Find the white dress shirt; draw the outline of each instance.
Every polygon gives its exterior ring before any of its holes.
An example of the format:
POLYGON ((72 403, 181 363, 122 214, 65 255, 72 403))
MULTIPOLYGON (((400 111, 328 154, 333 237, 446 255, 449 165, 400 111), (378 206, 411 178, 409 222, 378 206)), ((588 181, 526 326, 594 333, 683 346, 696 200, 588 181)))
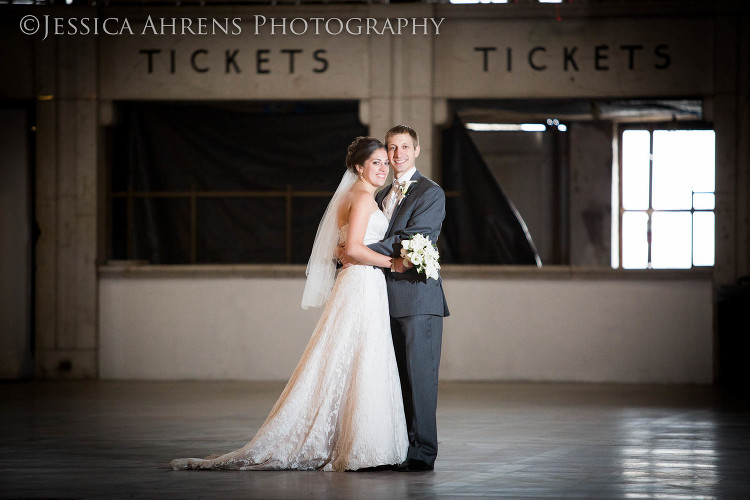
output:
POLYGON ((404 197, 402 193, 401 188, 406 182, 410 181, 416 170, 416 165, 396 178, 394 178, 391 189, 383 204, 383 214, 390 220, 395 209, 404 197))

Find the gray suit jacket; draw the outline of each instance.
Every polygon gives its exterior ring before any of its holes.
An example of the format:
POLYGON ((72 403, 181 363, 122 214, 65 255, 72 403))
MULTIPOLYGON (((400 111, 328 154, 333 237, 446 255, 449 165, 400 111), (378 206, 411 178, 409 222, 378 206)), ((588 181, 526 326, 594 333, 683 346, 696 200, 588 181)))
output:
MULTIPOLYGON (((378 253, 395 257, 400 257, 401 241, 419 233, 429 237, 433 243, 437 243, 445 213, 445 195, 439 185, 416 171, 412 177, 413 181, 401 203, 394 209, 386 235, 382 241, 367 246, 378 253)), ((385 270, 385 274, 389 300, 390 316, 401 317, 424 314, 446 317, 449 313, 442 286, 442 279, 426 279, 425 275, 418 272, 413 268, 403 273, 393 273, 389 270, 385 270)), ((376 200, 381 210, 383 201, 390 190, 390 186, 376 194, 376 200)))

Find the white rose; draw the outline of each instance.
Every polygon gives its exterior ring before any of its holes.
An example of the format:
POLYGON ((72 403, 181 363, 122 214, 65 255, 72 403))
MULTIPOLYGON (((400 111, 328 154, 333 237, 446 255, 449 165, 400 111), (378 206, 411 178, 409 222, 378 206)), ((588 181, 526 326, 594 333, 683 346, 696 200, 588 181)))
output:
POLYGON ((432 278, 436 280, 438 279, 438 272, 436 268, 428 265, 426 268, 425 273, 428 279, 432 278))

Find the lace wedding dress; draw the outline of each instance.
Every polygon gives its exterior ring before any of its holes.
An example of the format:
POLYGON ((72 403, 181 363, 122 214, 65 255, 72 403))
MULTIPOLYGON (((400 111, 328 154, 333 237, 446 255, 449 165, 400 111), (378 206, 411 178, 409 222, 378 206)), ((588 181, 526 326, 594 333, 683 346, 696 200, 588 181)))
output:
MULTIPOLYGON (((219 469, 252 470, 315 469, 330 471, 353 470, 387 464, 397 464, 405 460, 408 444, 399 378, 391 337, 386 287, 383 272, 370 266, 356 265, 340 271, 336 279, 319 321, 298 365, 267 419, 250 442, 242 448, 214 458, 202 459, 194 458, 178 459, 171 462, 172 469, 219 469)), ((369 218, 364 244, 381 240, 388 228, 388 219, 379 211, 375 211, 369 218)), ((347 235, 348 225, 340 228, 339 237, 343 242, 347 235)))

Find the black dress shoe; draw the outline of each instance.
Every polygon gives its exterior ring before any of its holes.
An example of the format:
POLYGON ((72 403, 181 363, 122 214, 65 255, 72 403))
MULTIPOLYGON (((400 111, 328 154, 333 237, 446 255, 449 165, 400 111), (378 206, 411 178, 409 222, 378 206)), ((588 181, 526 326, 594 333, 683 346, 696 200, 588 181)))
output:
POLYGON ((400 464, 396 470, 399 472, 417 472, 430 471, 434 470, 434 466, 423 461, 415 459, 408 458, 401 464, 400 464))

